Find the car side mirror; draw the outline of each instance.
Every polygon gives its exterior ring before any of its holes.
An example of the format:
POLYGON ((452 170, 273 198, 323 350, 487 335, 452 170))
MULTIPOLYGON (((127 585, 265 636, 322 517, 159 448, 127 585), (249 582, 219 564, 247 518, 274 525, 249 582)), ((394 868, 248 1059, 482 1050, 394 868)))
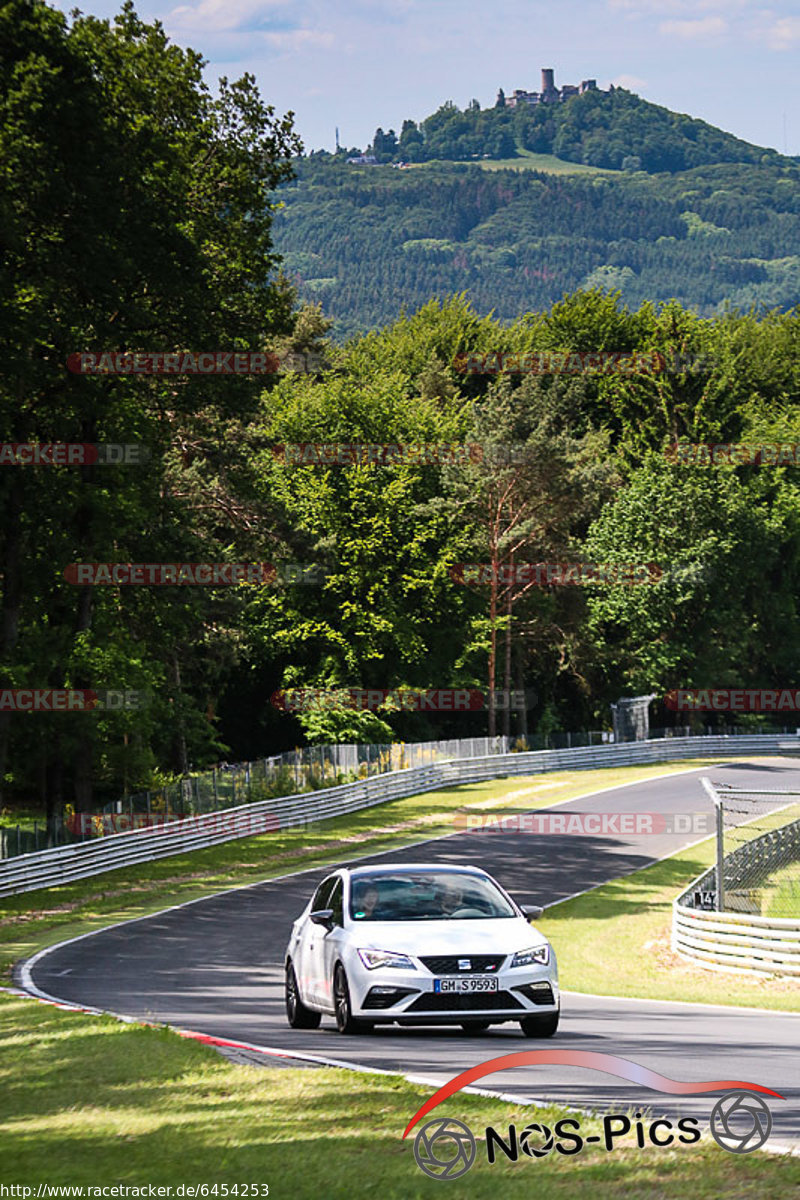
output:
POLYGON ((523 913, 528 920, 529 921, 534 921, 540 919, 544 913, 544 909, 542 907, 533 905, 522 905, 521 908, 523 913))
POLYGON ((334 924, 333 919, 333 909, 323 909, 314 911, 310 913, 310 920, 315 924, 323 927, 328 930, 332 929, 334 924))

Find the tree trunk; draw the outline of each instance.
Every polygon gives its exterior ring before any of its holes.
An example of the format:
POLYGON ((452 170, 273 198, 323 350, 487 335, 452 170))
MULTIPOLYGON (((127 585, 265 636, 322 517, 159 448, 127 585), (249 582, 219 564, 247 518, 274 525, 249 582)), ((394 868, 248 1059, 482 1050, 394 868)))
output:
MULTIPOLYGON (((22 499, 22 486, 15 486, 18 481, 11 479, 11 493, 7 500, 4 516, 5 536, 3 540, 2 563, 2 610, 0 614, 0 657, 6 662, 10 660, 18 639, 22 594, 22 580, 20 567, 22 534, 21 527, 22 499)), ((11 712, 1 712, 0 717, 0 808, 3 801, 3 782, 7 768, 11 726, 11 712)))
MULTIPOLYGON (((524 665, 523 658, 518 645, 514 660, 515 678, 515 685, 517 690, 524 696, 524 665)), ((528 733, 527 704, 526 700, 518 710, 517 729, 517 734, 520 739, 527 739, 528 733)))
POLYGON ((177 718, 176 749, 179 773, 183 776, 189 776, 189 765, 184 723, 180 706, 181 702, 181 681, 180 666, 177 654, 173 652, 172 658, 173 680, 176 691, 175 701, 177 708, 177 718))
MULTIPOLYGON (((95 735, 92 714, 81 714, 80 730, 74 757, 72 770, 75 812, 91 812, 93 804, 93 768, 95 735)), ((76 544, 90 561, 93 542, 93 509, 91 493, 95 469, 93 465, 81 466, 81 480, 85 491, 75 514, 76 544)), ((91 628, 93 616, 93 594, 90 585, 80 589, 77 599, 75 626, 76 635, 83 634, 91 628)), ((95 420, 89 420, 82 425, 82 441, 92 443, 96 440, 97 429, 95 420)), ((76 681, 76 688, 89 688, 97 684, 97 680, 79 677, 76 681)))
POLYGON ((498 587, 496 575, 496 558, 493 562, 490 602, 490 646, 488 676, 488 701, 489 705, 488 718, 488 734, 490 738, 494 738, 496 734, 496 712, 494 691, 495 691, 497 644, 497 631, 496 627, 497 613, 497 595, 498 587))
MULTIPOLYGON (((512 651, 512 586, 509 582, 507 595, 506 614, 507 618, 505 634, 504 694, 503 725, 503 733, 506 738, 510 738, 511 703, 512 651)), ((511 561, 511 577, 513 580, 513 571, 514 563, 512 554, 511 561)))

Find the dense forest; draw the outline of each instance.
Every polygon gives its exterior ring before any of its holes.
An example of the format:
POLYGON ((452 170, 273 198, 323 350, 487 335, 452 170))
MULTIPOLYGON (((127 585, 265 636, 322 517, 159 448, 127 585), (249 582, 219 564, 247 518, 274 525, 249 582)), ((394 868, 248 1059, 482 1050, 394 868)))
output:
POLYGON ((479 165, 432 165, 402 171, 388 166, 355 166, 315 156, 299 162, 296 179, 279 190, 283 208, 275 215, 274 236, 286 270, 304 300, 320 301, 338 339, 396 319, 402 309, 412 311, 431 298, 464 292, 477 309, 510 321, 524 311, 543 309, 580 287, 619 291, 627 305, 674 299, 703 316, 751 306, 789 309, 800 301, 800 167, 780 163, 708 165, 673 174, 629 172, 562 175, 533 170, 483 170, 479 165))
MULTIPOLYGON (((513 687, 535 693, 536 704, 515 714, 511 732, 608 727, 609 705, 621 695, 703 686, 792 684, 800 668, 798 475, 796 466, 687 466, 664 453, 674 441, 800 440, 800 313, 697 314, 772 285, 794 304, 798 210, 796 168, 780 164, 701 166, 681 175, 571 178, 459 168, 361 169, 301 160, 291 121, 263 104, 250 77, 209 95, 198 56, 168 46, 162 29, 141 23, 128 4, 113 24, 15 0, 3 8, 1 31, 11 47, 0 150, 10 167, 3 204, 6 263, 0 294, 0 418, 3 443, 138 443, 149 450, 143 465, 5 465, 0 474, 0 669, 3 688, 133 688, 148 702, 120 712, 0 712, 2 803, 70 802, 83 809, 222 758, 255 758, 306 742, 412 740, 486 733, 486 712, 282 711, 269 698, 284 687, 461 688, 513 687), (79 375, 66 368, 76 352, 268 350, 284 365, 264 376, 79 375), (581 562, 660 564, 660 580, 647 586, 463 585, 456 563, 581 562), (306 443, 522 444, 525 455, 458 461, 297 466, 275 448, 306 443), (75 563, 277 563, 270 580, 225 587, 78 585, 75 563), (659 371, 465 373, 465 355, 535 352, 658 352, 668 367, 659 371), (297 297, 286 275, 303 276, 303 294, 337 299, 329 311, 378 328, 344 337, 320 308, 297 297), (658 304, 668 277, 678 300, 658 304)), ((676 720, 662 705, 654 724, 676 720)))

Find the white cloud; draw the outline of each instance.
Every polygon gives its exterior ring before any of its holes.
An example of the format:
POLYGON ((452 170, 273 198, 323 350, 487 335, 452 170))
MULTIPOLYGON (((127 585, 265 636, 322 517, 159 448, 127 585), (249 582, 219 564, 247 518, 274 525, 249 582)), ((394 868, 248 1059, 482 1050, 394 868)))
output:
MULTIPOLYGON (((285 6, 284 0, 202 0, 194 5, 182 5, 172 10, 165 19, 165 23, 175 28, 217 32, 258 27, 269 23, 271 14, 285 6)), ((273 24, 284 24, 277 15, 272 17, 273 24)))
POLYGON ((669 36, 673 36, 687 40, 703 39, 717 37, 725 33, 728 28, 727 21, 720 17, 708 17, 697 20, 678 20, 664 21, 659 24, 659 33, 669 36))
POLYGON ((777 20, 768 28, 766 38, 767 42, 771 49, 778 50, 787 50, 800 41, 800 17, 785 17, 777 20))
POLYGON ((330 47, 334 42, 334 36, 331 32, 305 29, 279 32, 265 32, 260 35, 261 40, 282 50, 296 50, 312 46, 330 47))
POLYGON ((727 12, 736 9, 742 9, 760 4, 760 0, 608 0, 610 9, 626 11, 636 15, 652 14, 663 16, 670 14, 705 12, 719 10, 727 12))

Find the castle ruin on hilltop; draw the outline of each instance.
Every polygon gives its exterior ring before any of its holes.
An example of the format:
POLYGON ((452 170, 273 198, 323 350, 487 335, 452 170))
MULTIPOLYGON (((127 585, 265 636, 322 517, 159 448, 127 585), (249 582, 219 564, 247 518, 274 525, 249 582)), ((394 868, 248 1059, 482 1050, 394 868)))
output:
POLYGON ((496 107, 515 107, 523 104, 534 105, 561 102, 575 96, 586 92, 599 90, 595 78, 582 81, 579 87, 574 85, 565 85, 559 89, 554 85, 554 69, 545 67, 542 71, 541 92, 529 92, 522 89, 516 89, 510 97, 506 97, 501 88, 498 93, 496 107))

